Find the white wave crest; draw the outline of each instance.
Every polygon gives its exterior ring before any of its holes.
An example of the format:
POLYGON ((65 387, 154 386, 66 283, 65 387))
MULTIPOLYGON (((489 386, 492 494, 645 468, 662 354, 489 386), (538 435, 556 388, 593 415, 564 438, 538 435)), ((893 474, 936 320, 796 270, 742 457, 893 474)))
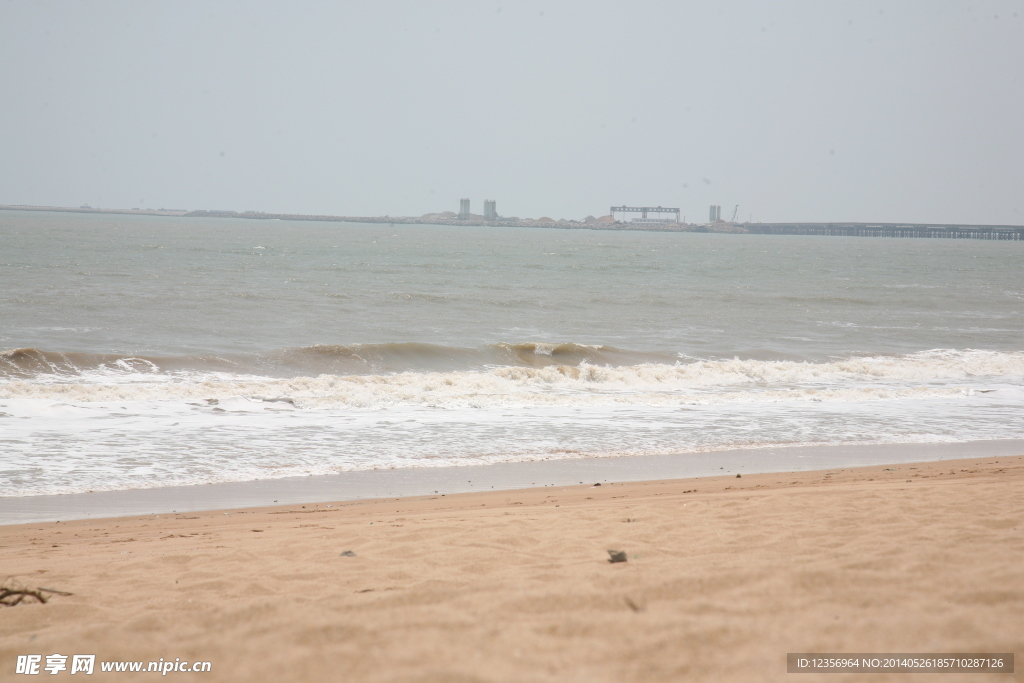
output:
POLYGON ((622 367, 556 365, 539 368, 502 366, 483 371, 432 372, 405 372, 387 375, 326 375, 280 379, 205 375, 192 381, 109 383, 38 383, 22 380, 0 383, 0 398, 48 399, 75 402, 134 400, 288 397, 300 408, 358 407, 375 408, 403 405, 442 407, 492 407, 526 405, 706 405, 743 402, 884 400, 941 397, 969 393, 973 388, 951 383, 972 384, 983 378, 1024 378, 1024 353, 936 350, 904 356, 852 358, 823 363, 745 360, 704 360, 674 364, 645 364, 622 367))

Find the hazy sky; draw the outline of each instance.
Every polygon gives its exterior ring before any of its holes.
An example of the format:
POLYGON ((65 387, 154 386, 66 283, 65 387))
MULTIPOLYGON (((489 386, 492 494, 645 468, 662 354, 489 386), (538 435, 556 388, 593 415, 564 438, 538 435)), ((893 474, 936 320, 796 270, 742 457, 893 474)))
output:
POLYGON ((133 2, 0 0, 0 203, 221 209, 360 215, 412 215, 458 208, 459 197, 470 197, 478 213, 485 198, 496 198, 499 214, 575 218, 606 214, 611 203, 678 205, 689 219, 706 220, 712 202, 745 220, 880 220, 1024 224, 1024 2, 997 1, 644 1, 260 2, 133 2))

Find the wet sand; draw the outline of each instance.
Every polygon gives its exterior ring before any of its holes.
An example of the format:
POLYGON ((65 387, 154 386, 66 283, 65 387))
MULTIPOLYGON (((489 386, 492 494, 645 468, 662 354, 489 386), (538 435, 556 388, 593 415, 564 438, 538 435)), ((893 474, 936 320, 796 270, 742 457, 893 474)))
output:
MULTIPOLYGON (((52 594, 48 603, 0 607, 0 679, 12 678, 17 654, 97 654, 97 660, 205 660, 213 663, 210 674, 170 673, 168 677, 213 681, 349 680, 354 681, 749 681, 786 679, 786 652, 1024 652, 1024 455, 847 469, 557 487, 1 526, 2 573, 28 586, 69 591, 71 596, 52 594), (607 550, 624 550, 629 561, 609 564, 607 550)), ((931 674, 805 675, 800 680, 931 680, 931 674)), ((97 673, 90 680, 150 680, 154 674, 97 673)), ((1005 674, 952 674, 942 680, 1008 680, 1005 674)))
POLYGON ((593 458, 572 458, 450 467, 417 467, 340 472, 336 474, 195 485, 20 497, 0 497, 0 525, 192 512, 205 510, 303 504, 414 496, 532 488, 542 486, 569 486, 587 482, 634 482, 773 472, 796 472, 971 458, 996 458, 1024 453, 1024 438, 953 443, 856 445, 754 448, 704 452, 593 458))

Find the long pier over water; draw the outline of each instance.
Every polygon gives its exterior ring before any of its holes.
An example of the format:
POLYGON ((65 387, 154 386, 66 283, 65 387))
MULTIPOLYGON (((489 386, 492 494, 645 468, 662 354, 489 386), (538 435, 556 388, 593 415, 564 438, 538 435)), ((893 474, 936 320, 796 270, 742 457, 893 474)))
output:
POLYGON ((909 238, 939 238, 1005 240, 1024 240, 1024 226, 939 224, 873 223, 747 223, 741 225, 749 234, 846 236, 909 238))

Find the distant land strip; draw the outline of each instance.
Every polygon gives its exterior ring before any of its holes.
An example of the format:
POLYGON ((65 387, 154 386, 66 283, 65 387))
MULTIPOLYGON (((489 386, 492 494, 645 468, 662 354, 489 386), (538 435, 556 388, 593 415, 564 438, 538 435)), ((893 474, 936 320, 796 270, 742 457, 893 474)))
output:
POLYGON ((689 232, 782 235, 854 236, 859 237, 985 239, 1024 241, 1024 226, 1001 225, 873 222, 869 223, 840 222, 822 223, 734 223, 723 221, 700 224, 685 223, 637 224, 612 220, 608 217, 579 221, 544 219, 509 219, 487 220, 473 216, 465 220, 443 214, 429 214, 419 217, 393 216, 347 216, 267 213, 250 211, 242 212, 212 210, 136 209, 111 209, 87 207, 59 207, 24 205, 0 205, 0 210, 33 211, 186 217, 335 222, 501 227, 525 227, 600 230, 623 230, 653 232, 689 232))

